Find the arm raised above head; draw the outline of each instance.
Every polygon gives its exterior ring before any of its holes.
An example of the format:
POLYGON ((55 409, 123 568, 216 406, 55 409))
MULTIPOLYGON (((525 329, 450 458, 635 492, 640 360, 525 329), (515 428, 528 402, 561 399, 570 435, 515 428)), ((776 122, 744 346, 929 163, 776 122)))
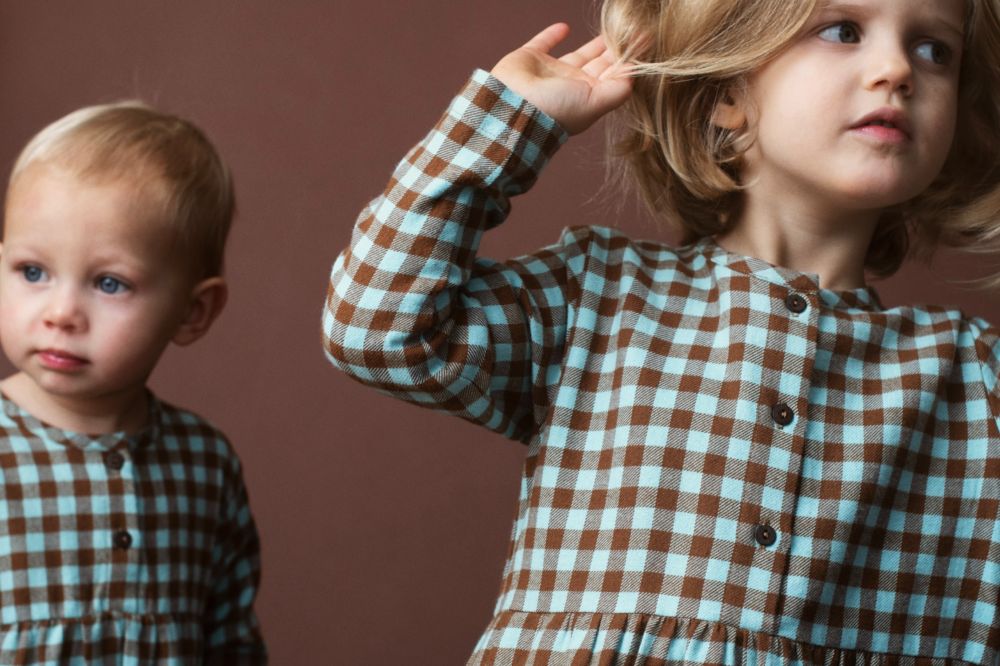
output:
POLYGON ((476 258, 482 233, 505 220, 512 197, 529 189, 567 134, 560 126, 490 74, 479 70, 434 128, 399 164, 384 192, 361 212, 349 246, 334 263, 323 320, 324 345, 330 361, 354 379, 408 401, 461 416, 514 439, 527 440, 544 410, 545 385, 552 380, 551 368, 557 367, 566 335, 568 278, 564 257, 555 249, 543 250, 523 260, 502 263, 476 258))

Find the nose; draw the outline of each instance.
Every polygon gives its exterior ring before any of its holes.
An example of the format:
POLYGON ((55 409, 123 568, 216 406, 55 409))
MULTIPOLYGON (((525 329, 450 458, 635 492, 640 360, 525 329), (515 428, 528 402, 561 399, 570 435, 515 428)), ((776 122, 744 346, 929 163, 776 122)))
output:
POLYGON ((907 50, 898 44, 886 44, 872 44, 866 75, 866 88, 873 90, 884 89, 891 94, 898 94, 904 97, 910 96, 913 91, 913 68, 907 50))
POLYGON ((74 289, 66 287, 53 289, 44 311, 43 318, 46 327, 66 332, 83 332, 86 328, 86 317, 81 299, 74 289))

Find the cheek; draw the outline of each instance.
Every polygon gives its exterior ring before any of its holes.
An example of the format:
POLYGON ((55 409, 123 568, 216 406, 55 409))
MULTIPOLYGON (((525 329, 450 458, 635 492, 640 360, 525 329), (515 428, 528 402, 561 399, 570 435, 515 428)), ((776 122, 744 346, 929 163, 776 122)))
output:
POLYGON ((119 310, 106 311, 100 326, 102 332, 100 336, 103 340, 103 348, 112 353, 137 357, 144 356, 150 349, 157 350, 169 342, 168 327, 165 322, 166 314, 164 308, 123 308, 119 310))
POLYGON ((0 333, 5 333, 14 330, 20 326, 20 321, 24 316, 25 305, 22 299, 18 298, 11 288, 0 281, 0 333))
POLYGON ((0 346, 11 361, 14 359, 19 349, 25 345, 25 339, 27 324, 21 321, 16 309, 9 307, 10 299, 0 296, 0 346))
POLYGON ((950 152, 955 142, 955 138, 957 123, 957 113, 951 112, 941 119, 938 129, 939 145, 938 149, 942 156, 942 161, 950 152))
POLYGON ((944 100, 931 106, 926 111, 926 121, 937 151, 948 153, 953 143, 959 117, 958 100, 958 90, 952 86, 941 86, 929 99, 944 100))
POLYGON ((827 141, 832 132, 840 123, 833 113, 823 110, 834 108, 835 100, 825 92, 811 90, 807 85, 800 89, 792 90, 784 87, 777 91, 774 97, 758 106, 758 115, 754 123, 756 140, 762 153, 769 155, 789 154, 795 156, 814 153, 823 141, 827 141))
POLYGON ((928 176, 926 186, 930 184, 940 173, 946 163, 955 143, 956 125, 956 118, 954 113, 941 113, 934 121, 930 130, 931 141, 926 147, 926 160, 928 176))

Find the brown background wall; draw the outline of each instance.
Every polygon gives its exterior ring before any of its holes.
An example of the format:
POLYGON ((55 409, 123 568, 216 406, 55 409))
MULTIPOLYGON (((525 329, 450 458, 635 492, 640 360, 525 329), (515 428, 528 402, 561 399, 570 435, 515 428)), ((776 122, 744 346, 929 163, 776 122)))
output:
MULTIPOLYGON (((277 665, 462 663, 491 613, 514 510, 522 448, 488 432, 386 398, 352 384, 326 363, 319 343, 319 320, 330 263, 346 242, 357 210, 383 186, 397 158, 428 129, 474 66, 489 68, 500 56, 555 19, 571 21, 579 42, 593 24, 591 7, 582 0, 367 2, 287 0, 55 0, 29 2, 3 0, 0 5, 0 159, 4 176, 21 145, 41 126, 78 106, 136 96, 195 120, 209 132, 236 174, 240 212, 228 252, 231 304, 205 342, 168 352, 152 380, 161 397, 198 410, 227 431, 240 450, 264 546, 265 576, 258 609, 277 665)), ((549 243, 568 224, 617 224, 637 236, 657 236, 657 229, 588 196, 602 184, 601 132, 596 130, 566 146, 535 191, 519 200, 512 222, 489 236, 485 252, 500 258, 549 243)), ((997 294, 959 291, 942 279, 981 272, 984 264, 942 255, 936 271, 912 268, 879 288, 887 305, 911 301, 948 303, 1000 322, 997 294)))

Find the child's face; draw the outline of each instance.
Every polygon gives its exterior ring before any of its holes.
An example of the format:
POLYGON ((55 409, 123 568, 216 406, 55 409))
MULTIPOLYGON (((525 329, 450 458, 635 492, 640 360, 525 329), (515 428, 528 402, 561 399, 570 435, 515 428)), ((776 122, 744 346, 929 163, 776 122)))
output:
POLYGON ((937 176, 949 152, 954 134, 963 39, 965 0, 832 0, 822 3, 803 34, 791 46, 753 75, 748 89, 757 113, 753 122, 758 140, 746 156, 745 182, 751 183, 747 196, 786 198, 790 194, 800 195, 832 212, 877 211, 910 199, 922 192, 937 176))
POLYGON ((171 251, 174 231, 145 206, 135 184, 125 181, 104 183, 82 180, 64 169, 35 165, 22 173, 8 198, 0 264, 0 341, 8 359, 46 394, 64 399, 111 399, 130 396, 144 389, 145 381, 185 315, 192 281, 171 251))

